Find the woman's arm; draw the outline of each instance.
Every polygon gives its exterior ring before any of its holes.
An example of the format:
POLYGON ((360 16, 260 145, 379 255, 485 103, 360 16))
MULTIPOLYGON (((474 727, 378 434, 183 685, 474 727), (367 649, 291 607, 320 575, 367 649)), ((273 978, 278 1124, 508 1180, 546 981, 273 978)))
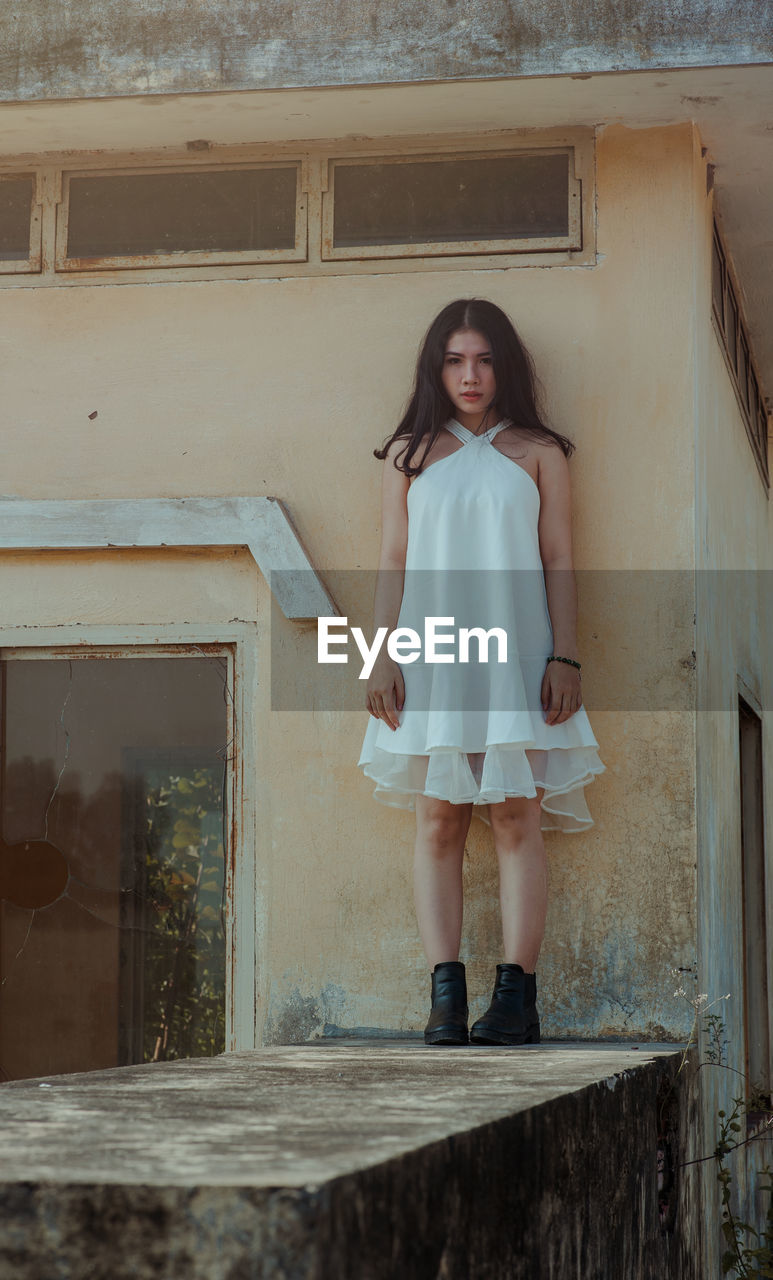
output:
MULTIPOLYGON (((408 477, 394 466, 394 457, 404 448, 405 440, 398 440, 391 445, 384 462, 382 481, 382 511, 381 544, 374 602, 374 635, 379 627, 386 627, 389 633, 395 629, 402 601, 408 534, 407 495, 410 483, 408 477)), ((367 683, 367 705, 371 715, 385 721, 393 730, 399 726, 397 711, 402 709, 404 698, 404 684, 400 666, 389 657, 383 645, 367 683)))
MULTIPOLYGON (((540 451, 538 476, 541 501, 538 532, 555 653, 579 661, 577 637, 577 595, 572 556, 570 477, 567 458, 560 447, 550 446, 540 451)), ((543 680, 542 701, 548 723, 562 723, 578 710, 582 700, 579 671, 566 663, 548 663, 543 680)))
POLYGON ((374 626, 388 626, 390 632, 396 625, 402 599, 408 535, 407 495, 409 487, 409 478, 394 466, 394 458, 403 449, 405 442, 400 439, 391 445, 384 462, 382 486, 381 540, 374 612, 374 626))

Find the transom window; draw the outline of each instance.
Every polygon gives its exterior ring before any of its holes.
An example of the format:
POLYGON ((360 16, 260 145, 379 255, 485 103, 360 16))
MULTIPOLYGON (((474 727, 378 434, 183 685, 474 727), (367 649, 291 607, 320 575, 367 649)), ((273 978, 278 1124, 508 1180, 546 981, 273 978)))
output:
POLYGON ((299 165, 222 168, 175 172, 129 171, 108 174, 97 172, 65 175, 63 214, 58 223, 57 269, 62 270, 87 270, 105 266, 127 267, 185 262, 189 265, 218 261, 293 260, 305 255, 299 229, 303 207, 299 190, 299 165))
POLYGON ((579 130, 565 136, 549 130, 542 146, 513 134, 485 148, 466 139, 385 140, 377 153, 356 142, 341 153, 334 144, 292 145, 211 148, 172 164, 167 155, 148 153, 141 164, 129 153, 109 164, 87 156, 70 168, 42 163, 26 172, 0 173, 0 275, 42 274, 44 283, 87 280, 97 272, 186 271, 192 278, 204 268, 254 268, 252 274, 309 274, 376 269, 377 259, 391 259, 394 270, 415 269, 417 257, 426 259, 426 269, 441 269, 445 258, 454 265, 558 264, 593 261, 592 130, 579 130))
POLYGON ((331 179, 325 207, 324 256, 334 258, 361 256, 395 256, 475 252, 480 242, 499 252, 517 252, 524 248, 547 250, 581 249, 580 185, 572 174, 570 150, 503 155, 477 154, 468 156, 335 160, 330 163, 331 179))

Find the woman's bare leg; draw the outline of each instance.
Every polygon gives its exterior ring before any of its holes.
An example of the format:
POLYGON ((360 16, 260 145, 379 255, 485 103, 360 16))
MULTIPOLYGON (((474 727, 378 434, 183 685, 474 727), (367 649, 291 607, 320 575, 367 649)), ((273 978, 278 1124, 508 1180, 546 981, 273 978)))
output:
POLYGON ((416 795, 416 835, 414 865, 414 889, 418 927, 430 969, 441 963, 458 960, 462 927, 463 905, 462 877, 464 848, 472 814, 472 803, 460 805, 420 795, 416 795))
POLYGON ((488 807, 499 865, 500 893, 505 963, 520 964, 525 973, 535 972, 544 935, 547 906, 547 861, 540 825, 543 788, 538 788, 536 798, 514 797, 488 807))

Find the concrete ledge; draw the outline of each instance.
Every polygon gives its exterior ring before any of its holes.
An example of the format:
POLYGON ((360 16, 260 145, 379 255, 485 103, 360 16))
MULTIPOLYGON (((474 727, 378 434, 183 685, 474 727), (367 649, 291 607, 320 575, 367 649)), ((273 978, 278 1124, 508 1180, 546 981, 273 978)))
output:
POLYGON ((163 93, 543 75, 694 66, 739 65, 771 60, 771 0, 647 0, 634 6, 602 0, 470 0, 463 6, 452 0, 434 0, 418 6, 410 0, 367 6, 348 0, 307 0, 301 5, 275 0, 212 0, 194 5, 182 0, 74 0, 55 5, 46 0, 5 0, 0 12, 0 98, 15 101, 163 93))
POLYGON ((0 549, 89 549, 247 546, 288 620, 308 620, 340 614, 315 570, 282 501, 272 496, 219 498, 193 497, 178 499, 34 500, 0 497, 0 549))
POLYGON ((287 1047, 8 1083, 0 1087, 0 1280, 142 1280, 146 1277, 222 1280, 408 1277, 617 1280, 688 1280, 693 1275, 682 1229, 660 1232, 657 1185, 657 1101, 681 1060, 677 1045, 549 1044, 519 1049, 427 1049, 421 1044, 338 1042, 287 1047))

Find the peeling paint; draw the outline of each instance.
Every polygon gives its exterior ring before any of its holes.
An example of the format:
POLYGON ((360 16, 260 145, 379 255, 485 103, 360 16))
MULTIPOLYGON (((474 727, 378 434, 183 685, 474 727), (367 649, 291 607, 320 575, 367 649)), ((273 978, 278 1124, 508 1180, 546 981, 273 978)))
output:
POLYGON ((318 1032, 322 1024, 318 1003, 314 997, 303 997, 297 987, 284 998, 279 1007, 271 1010, 267 1019, 265 1040, 267 1044, 276 1045, 303 1044, 310 1040, 314 1034, 318 1032))

